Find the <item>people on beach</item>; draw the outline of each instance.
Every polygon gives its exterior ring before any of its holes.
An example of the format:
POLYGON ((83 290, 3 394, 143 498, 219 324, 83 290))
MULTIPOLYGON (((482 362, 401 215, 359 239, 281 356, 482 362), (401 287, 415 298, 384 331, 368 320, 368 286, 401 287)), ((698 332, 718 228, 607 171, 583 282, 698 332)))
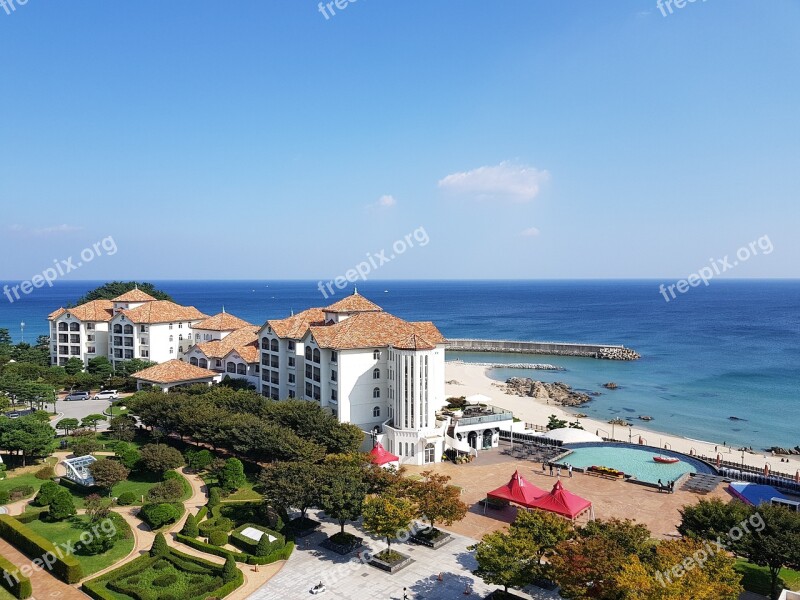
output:
POLYGON ((657 481, 659 492, 663 491, 664 486, 661 479, 658 479, 658 483, 657 481))
POLYGON ((549 463, 549 469, 551 478, 553 476, 553 472, 554 468, 552 463, 549 463))
POLYGON ((546 462, 543 462, 542 465, 542 473, 544 474, 546 470, 546 462))
POLYGON ((556 471, 556 475, 559 479, 561 475, 561 468, 562 467, 558 466, 556 471))
POLYGON ((570 464, 568 464, 568 470, 569 478, 572 478, 573 476, 573 466, 570 464))

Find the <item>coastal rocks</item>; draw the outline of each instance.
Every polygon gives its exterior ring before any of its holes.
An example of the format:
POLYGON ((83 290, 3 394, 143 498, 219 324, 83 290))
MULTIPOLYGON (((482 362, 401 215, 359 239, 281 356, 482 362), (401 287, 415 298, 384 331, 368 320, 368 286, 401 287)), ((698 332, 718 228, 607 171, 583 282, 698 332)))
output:
POLYGON ((491 368, 507 368, 533 370, 564 371, 566 370, 565 368, 550 364, 536 363, 494 363, 484 362, 466 363, 460 360, 456 360, 452 361, 447 361, 456 364, 467 364, 475 366, 481 366, 491 368))
POLYGON ((618 389, 618 385, 614 382, 608 382, 603 384, 603 387, 607 389, 612 390, 618 389))
POLYGON ((768 450, 774 455, 800 455, 800 446, 796 446, 794 449, 790 448, 785 448, 773 446, 768 450))
POLYGON ((608 422, 608 423, 614 425, 629 426, 630 424, 625 419, 618 417, 609 421, 608 422))
POLYGON ((629 348, 619 347, 613 347, 611 348, 605 347, 600 349, 596 356, 600 359, 627 361, 637 360, 641 357, 637 352, 629 348))
POLYGON ((514 395, 532 397, 549 401, 565 406, 577 406, 585 403, 591 400, 591 397, 587 394, 575 391, 567 384, 560 382, 548 383, 534 380, 530 378, 519 378, 516 377, 506 380, 506 393, 514 395))

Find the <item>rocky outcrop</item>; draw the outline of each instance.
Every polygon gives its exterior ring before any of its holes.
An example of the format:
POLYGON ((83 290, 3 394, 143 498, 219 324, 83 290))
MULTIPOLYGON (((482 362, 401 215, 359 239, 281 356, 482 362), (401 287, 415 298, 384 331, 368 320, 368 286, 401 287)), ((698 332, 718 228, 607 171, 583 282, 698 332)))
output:
POLYGON ((618 388, 618 384, 614 382, 608 382, 604 384, 603 383, 603 387, 610 390, 614 390, 618 388))
POLYGON ((585 403, 591 400, 591 397, 587 394, 573 390, 569 385, 561 382, 556 382, 550 383, 534 380, 530 378, 519 378, 515 377, 507 380, 505 388, 506 393, 514 395, 531 397, 548 401, 565 406, 577 406, 585 403))
POLYGON ((597 354, 597 358, 609 360, 613 360, 628 361, 637 360, 641 357, 637 352, 629 348, 619 347, 605 347, 600 349, 597 354))

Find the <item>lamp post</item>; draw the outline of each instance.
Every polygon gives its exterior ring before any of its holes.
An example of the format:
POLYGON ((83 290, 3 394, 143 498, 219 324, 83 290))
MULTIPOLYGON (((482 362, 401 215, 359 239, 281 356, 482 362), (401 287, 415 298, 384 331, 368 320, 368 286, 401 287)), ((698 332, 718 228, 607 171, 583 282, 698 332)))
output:
POLYGON ((629 444, 633 443, 632 442, 632 427, 629 427, 629 444))
POLYGON ((23 320, 20 324, 21 332, 21 342, 24 343, 24 329, 26 325, 26 324, 23 320))

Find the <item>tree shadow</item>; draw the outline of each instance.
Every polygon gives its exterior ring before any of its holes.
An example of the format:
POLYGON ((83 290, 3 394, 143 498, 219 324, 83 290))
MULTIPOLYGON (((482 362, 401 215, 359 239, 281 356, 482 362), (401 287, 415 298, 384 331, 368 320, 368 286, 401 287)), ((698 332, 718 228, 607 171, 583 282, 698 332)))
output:
POLYGON ((472 589, 476 582, 476 578, 470 575, 456 574, 446 572, 442 574, 441 582, 439 579, 438 574, 432 575, 428 578, 416 582, 408 586, 410 593, 410 597, 417 598, 424 598, 427 600, 450 600, 461 597, 470 597, 463 594, 467 588, 472 589))

